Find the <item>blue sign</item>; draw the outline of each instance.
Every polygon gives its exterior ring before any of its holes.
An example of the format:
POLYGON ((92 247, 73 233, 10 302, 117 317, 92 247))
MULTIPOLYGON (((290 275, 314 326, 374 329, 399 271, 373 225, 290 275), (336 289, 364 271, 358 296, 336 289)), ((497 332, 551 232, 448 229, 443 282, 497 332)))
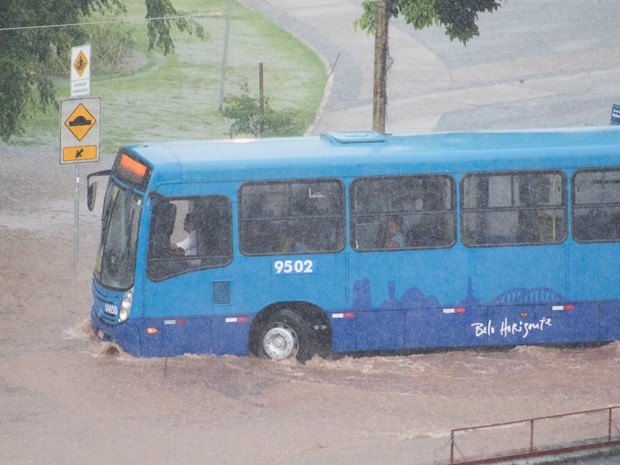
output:
POLYGON ((611 125, 620 125, 620 104, 613 104, 612 108, 611 119, 611 125))

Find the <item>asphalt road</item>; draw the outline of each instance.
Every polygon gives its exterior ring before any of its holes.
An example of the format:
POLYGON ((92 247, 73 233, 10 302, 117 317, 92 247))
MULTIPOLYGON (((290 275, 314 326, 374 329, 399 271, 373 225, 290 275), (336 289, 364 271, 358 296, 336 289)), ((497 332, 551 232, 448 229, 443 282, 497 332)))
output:
MULTIPOLYGON (((390 53, 393 60, 388 76, 388 104, 386 130, 393 133, 609 125, 612 103, 620 102, 619 72, 620 36, 617 32, 617 21, 620 16, 620 2, 613 0, 552 0, 541 3, 535 0, 503 1, 498 11, 481 15, 479 19, 480 35, 468 42, 467 46, 449 40, 440 26, 416 31, 399 18, 390 22, 390 53)), ((298 0, 242 0, 250 7, 262 11, 280 25, 300 38, 321 55, 331 73, 329 91, 323 109, 311 133, 326 131, 368 129, 372 127, 372 83, 374 38, 353 29, 353 21, 361 15, 360 1, 309 2, 298 0)))

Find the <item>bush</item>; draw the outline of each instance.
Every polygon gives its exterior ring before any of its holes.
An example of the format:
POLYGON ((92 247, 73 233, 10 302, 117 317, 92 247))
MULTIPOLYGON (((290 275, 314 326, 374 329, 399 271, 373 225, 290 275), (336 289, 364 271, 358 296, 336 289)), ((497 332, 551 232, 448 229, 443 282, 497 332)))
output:
POLYGON ((244 81, 241 86, 241 94, 230 96, 224 98, 224 106, 221 113, 226 117, 234 121, 229 130, 229 136, 232 138, 238 135, 252 135, 255 137, 268 137, 289 136, 297 134, 299 130, 299 125, 297 121, 295 112, 291 110, 286 110, 276 111, 270 107, 268 99, 265 97, 264 110, 261 114, 259 99, 250 96, 247 81, 244 81))

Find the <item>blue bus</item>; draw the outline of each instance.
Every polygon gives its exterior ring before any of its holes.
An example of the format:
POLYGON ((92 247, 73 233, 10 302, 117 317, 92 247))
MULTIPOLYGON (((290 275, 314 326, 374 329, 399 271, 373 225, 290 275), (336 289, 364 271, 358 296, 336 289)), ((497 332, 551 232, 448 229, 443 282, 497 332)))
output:
POLYGON ((252 355, 276 360, 344 352, 539 344, 601 343, 620 339, 620 127, 567 130, 453 133, 401 136, 362 132, 326 133, 319 137, 156 143, 121 147, 111 170, 88 176, 89 208, 94 206, 96 187, 90 176, 109 175, 103 208, 101 238, 94 271, 91 322, 96 334, 136 356, 174 356, 188 353, 252 355))

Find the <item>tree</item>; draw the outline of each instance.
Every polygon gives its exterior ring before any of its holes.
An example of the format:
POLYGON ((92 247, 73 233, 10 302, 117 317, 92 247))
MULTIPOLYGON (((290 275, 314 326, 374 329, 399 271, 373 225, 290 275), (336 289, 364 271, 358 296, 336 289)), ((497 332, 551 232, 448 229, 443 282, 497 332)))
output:
POLYGON ((479 35, 479 29, 476 23, 479 13, 496 11, 500 6, 500 0, 364 0, 363 5, 363 15, 355 21, 355 26, 375 35, 375 74, 373 94, 373 130, 381 133, 385 132, 386 81, 388 49, 388 31, 389 19, 401 15, 407 23, 419 30, 434 25, 446 27, 446 35, 452 40, 457 39, 465 45, 472 38, 479 35))
MULTIPOLYGON (((51 75, 66 67, 71 47, 83 43, 88 38, 84 27, 79 25, 82 19, 94 12, 125 12, 122 0, 2 0, 0 13, 0 140, 8 141, 10 137, 24 133, 23 121, 36 109, 44 109, 57 105, 54 82, 51 75)), ((158 47, 168 54, 174 46, 170 33, 173 23, 178 29, 204 37, 204 31, 201 26, 175 9, 169 0, 145 0, 148 18, 158 18, 148 22, 149 48, 158 47), (176 19, 160 19, 172 16, 176 19)))
POLYGON ((170 0, 145 0, 147 11, 147 18, 160 18, 148 21, 148 27, 149 49, 151 49, 156 45, 163 50, 166 54, 174 49, 174 44, 170 34, 173 21, 178 30, 187 32, 190 34, 196 33, 197 37, 204 38, 204 29, 200 24, 184 15, 184 12, 176 10, 173 6, 170 0))

